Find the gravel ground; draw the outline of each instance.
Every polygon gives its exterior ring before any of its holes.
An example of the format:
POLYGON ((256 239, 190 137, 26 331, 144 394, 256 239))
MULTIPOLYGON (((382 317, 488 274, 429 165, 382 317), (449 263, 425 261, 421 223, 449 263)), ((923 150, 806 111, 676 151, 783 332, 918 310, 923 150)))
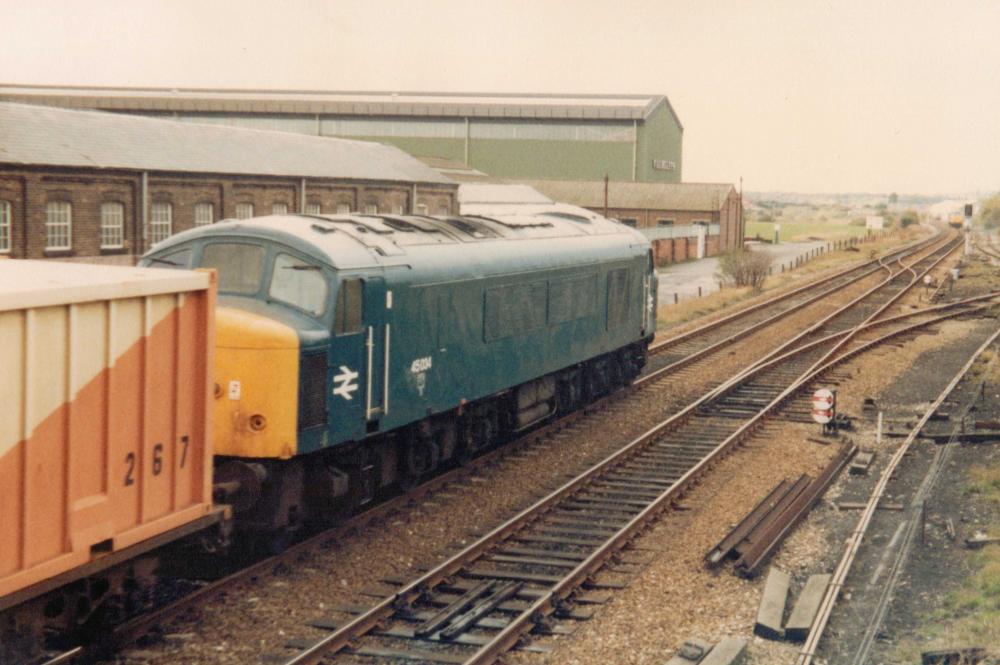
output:
POLYGON ((871 278, 837 296, 793 314, 773 328, 748 336, 724 355, 696 363, 617 404, 574 424, 540 445, 497 462, 466 482, 450 485, 408 511, 374 523, 328 551, 315 552, 303 557, 291 571, 238 586, 187 620, 179 620, 165 628, 166 639, 125 652, 116 662, 181 663, 256 663, 262 653, 277 652, 284 639, 311 633, 303 626, 307 620, 330 614, 332 607, 349 603, 370 604, 373 600, 361 593, 376 580, 393 576, 414 576, 418 566, 427 566, 444 558, 452 545, 468 543, 473 534, 490 529, 532 503, 537 497, 587 468, 664 417, 802 329, 810 321, 856 296, 875 282, 871 278))
MULTIPOLYGON (((805 441, 806 436, 815 436, 815 427, 787 423, 769 426, 743 450, 727 459, 686 499, 691 511, 672 513, 636 545, 658 551, 657 559, 623 592, 616 595, 612 603, 569 638, 549 639, 558 648, 544 662, 584 665, 591 663, 660 663, 667 659, 683 640, 694 636, 713 640, 732 633, 751 639, 750 662, 771 665, 795 662, 797 646, 752 637, 752 628, 763 581, 743 581, 727 571, 716 573, 705 570, 700 557, 781 478, 818 469, 834 451, 805 441)), ((917 384, 924 388, 915 398, 923 404, 931 400, 995 324, 992 320, 949 322, 901 347, 886 346, 844 366, 839 373, 852 377, 839 385, 841 411, 861 415, 864 398, 873 396, 881 403, 890 390, 913 396, 917 384)), ((809 574, 831 571, 842 551, 843 541, 858 515, 834 510, 831 503, 842 496, 852 500, 867 496, 867 492, 851 485, 856 476, 844 476, 831 488, 821 505, 799 526, 777 554, 774 563, 793 574, 795 594, 809 574)), ((859 431, 850 435, 866 448, 874 447, 874 433, 870 422, 859 421, 859 431)), ((876 458, 885 461, 898 440, 886 439, 886 450, 876 458)), ((516 655, 516 662, 535 662, 539 659, 526 655, 516 655)), ((983 284, 969 284, 968 294, 982 290, 983 284)), ((904 306, 920 296, 911 293, 904 306)), ((839 634, 851 634, 848 627, 839 634)))
MULTIPOLYGON (((118 662, 191 663, 258 663, 262 653, 274 653, 284 638, 306 634, 304 621, 331 613, 331 607, 346 603, 370 604, 372 599, 361 594, 374 580, 395 575, 414 576, 417 568, 440 560, 454 547, 501 522, 545 492, 584 469, 705 388, 804 327, 804 323, 870 284, 788 317, 776 330, 749 336, 725 356, 694 365, 627 400, 583 420, 541 444, 501 460, 468 481, 450 485, 408 511, 377 522, 329 550, 309 553, 287 572, 242 585, 189 618, 165 627, 168 638, 123 655, 118 662)), ((735 475, 711 473, 688 497, 689 511, 673 513, 645 539, 659 555, 638 580, 569 639, 558 640, 553 662, 598 662, 591 652, 610 662, 657 662, 687 634, 719 635, 723 632, 746 632, 755 611, 759 584, 741 581, 728 573, 706 574, 698 568, 705 549, 763 493, 783 476, 819 468, 833 451, 801 441, 813 428, 789 423, 768 427, 768 440, 753 444, 719 464, 735 475), (631 595, 644 590, 651 594, 640 607, 662 607, 664 612, 645 612, 643 630, 631 629, 637 617, 618 614, 631 595), (632 636, 645 644, 622 649, 632 636), (600 645, 619 645, 609 651, 600 645), (606 631, 596 629, 607 620, 606 631)), ((888 381, 903 361, 896 357, 877 378, 888 381)), ((792 538, 793 545, 810 528, 809 523, 792 538)), ((948 334, 919 339, 946 342, 948 334)), ((810 537, 802 546, 814 548, 818 540, 810 537)))

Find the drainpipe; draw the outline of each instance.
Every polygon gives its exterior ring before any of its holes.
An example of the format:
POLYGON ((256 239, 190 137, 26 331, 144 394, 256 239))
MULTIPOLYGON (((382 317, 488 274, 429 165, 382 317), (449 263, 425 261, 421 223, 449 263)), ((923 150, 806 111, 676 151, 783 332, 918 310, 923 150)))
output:
POLYGON ((302 177, 300 184, 299 207, 298 211, 300 214, 304 214, 306 210, 306 179, 302 177))
POLYGON ((609 177, 607 172, 604 177, 604 205, 603 216, 608 219, 608 197, 609 181, 609 177))
POLYGON ((411 214, 416 214, 417 198, 417 184, 413 182, 412 189, 410 211, 411 214))
POLYGON ((467 115, 465 118, 465 131, 464 154, 464 163, 469 166, 470 150, 470 120, 467 115))
POLYGON ((141 234, 142 244, 140 248, 139 255, 144 254, 147 248, 148 240, 148 172, 143 170, 141 180, 141 213, 140 217, 141 223, 141 234))
POLYGON ((632 170, 632 180, 637 181, 637 149, 638 139, 637 120, 633 119, 633 139, 632 170))

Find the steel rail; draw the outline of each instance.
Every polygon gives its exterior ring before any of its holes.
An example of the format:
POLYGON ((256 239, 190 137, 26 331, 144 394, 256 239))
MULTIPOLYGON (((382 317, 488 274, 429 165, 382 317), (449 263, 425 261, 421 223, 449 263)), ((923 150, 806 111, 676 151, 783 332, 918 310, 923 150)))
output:
MULTIPOLYGON (((136 640, 155 626, 181 614, 197 603, 204 603, 243 581, 266 574, 304 552, 332 541, 377 519, 398 510, 449 483, 454 482, 473 473, 502 456, 513 453, 634 392, 666 374, 718 350, 732 341, 735 336, 731 336, 682 360, 640 377, 633 384, 531 432, 506 446, 485 452, 463 466, 449 470, 430 479, 406 493, 392 497, 336 526, 318 533, 278 554, 254 563, 189 593, 161 607, 131 619, 117 626, 99 640, 85 647, 87 652, 107 650, 124 646, 136 640)), ((742 334, 774 323, 790 313, 830 294, 827 290, 792 310, 787 310, 743 330, 742 334)), ((886 256, 919 252, 939 239, 940 234, 888 252, 886 256)), ((878 266, 857 278, 861 279, 882 268, 880 262, 886 257, 880 257, 859 266, 854 266, 826 279, 843 275, 874 263, 878 266)), ((755 306, 755 310, 792 295, 787 293, 755 306)), ((817 286, 817 282, 796 289, 795 293, 817 286)), ((746 315, 748 310, 737 314, 746 315)), ((713 327, 721 322, 713 322, 713 327)))
MULTIPOLYGON (((855 298, 841 308, 821 319, 800 333, 785 344, 766 355, 754 364, 736 375, 716 388, 715 393, 720 396, 734 388, 745 380, 746 374, 753 371, 759 366, 766 366, 776 359, 788 356, 790 346, 822 331, 823 327, 839 317, 850 314, 854 306, 863 304, 865 300, 882 290, 898 277, 901 273, 892 273, 890 268, 883 266, 890 274, 885 280, 855 298)), ((883 311, 913 286, 913 280, 905 288, 885 305, 879 309, 878 313, 883 311)), ((931 256, 934 252, 946 249, 948 244, 955 239, 945 241, 941 246, 931 250, 931 256)), ((934 265, 945 259, 955 248, 951 248, 944 255, 935 261, 934 265)), ((928 259, 930 256, 920 258, 917 262, 928 259)))
MULTIPOLYGON (((889 251, 883 255, 828 275, 821 275, 816 279, 787 292, 778 294, 766 300, 747 307, 688 331, 662 340, 653 344, 650 348, 650 354, 658 354, 672 347, 755 313, 770 306, 784 301, 856 271, 866 269, 871 269, 858 277, 858 280, 879 269, 883 261, 897 254, 914 253, 938 240, 945 232, 940 231, 933 236, 919 240, 889 251)), ((814 300, 808 302, 787 311, 791 313, 814 300)), ((820 295, 827 295, 826 290, 820 295)), ((852 283, 857 280, 853 280, 846 283, 852 283)))
MULTIPOLYGON (((801 377, 770 404, 753 417, 692 468, 666 491, 554 587, 523 612, 487 644, 465 661, 465 665, 485 665, 493 662, 516 645, 523 635, 531 630, 538 619, 555 611, 559 601, 568 597, 570 593, 602 567, 608 559, 671 502, 680 497, 693 482, 714 462, 751 433, 762 420, 809 381, 824 371, 859 353, 864 349, 912 330, 939 322, 955 315, 944 315, 931 320, 915 324, 902 330, 892 332, 842 357, 830 360, 826 366, 814 369, 801 377)), ((655 438, 656 434, 651 431, 643 437, 655 438)))
MULTIPOLYGON (((708 400, 710 396, 706 395, 642 435, 626 446, 499 526, 466 548, 386 598, 368 611, 361 614, 287 661, 287 665, 302 665, 319 662, 325 655, 344 649, 391 617, 398 607, 408 605, 425 592, 463 569, 468 562, 478 559, 498 542, 529 524, 557 503, 615 464, 629 458, 651 440, 664 433, 708 400)), ((785 391, 767 407, 715 448, 711 454, 700 461, 658 498, 557 584, 517 617, 466 662, 471 663, 490 662, 510 648, 542 617, 554 611, 562 599, 603 565, 620 544, 626 541, 635 530, 668 501, 682 492, 705 467, 730 448, 757 424, 762 416, 775 408, 807 379, 802 376, 794 386, 785 391)), ((913 327, 920 327, 967 312, 938 316, 913 327)), ((831 335, 837 337, 857 334, 856 328, 831 335)), ((928 313, 922 312, 906 314, 893 319, 910 318, 928 313)), ((952 303, 935 309, 945 310, 959 307, 960 303, 952 303)), ((810 348, 825 342, 825 338, 806 345, 810 348)), ((886 338, 898 336, 900 330, 888 334, 886 338)), ((803 353, 804 346, 790 353, 803 353)), ((887 320, 872 325, 886 326, 887 320)), ((831 366, 841 360, 830 361, 831 366)))
POLYGON ((932 416, 953 391, 975 363, 979 356, 995 342, 1000 335, 998 328, 977 350, 953 378, 931 406, 927 409, 919 421, 893 455, 878 481, 853 533, 848 539, 848 543, 831 580, 795 665, 810 665, 813 659, 834 607, 862 543, 865 534, 873 518, 879 503, 884 495, 892 474, 899 465, 909 448, 932 416))

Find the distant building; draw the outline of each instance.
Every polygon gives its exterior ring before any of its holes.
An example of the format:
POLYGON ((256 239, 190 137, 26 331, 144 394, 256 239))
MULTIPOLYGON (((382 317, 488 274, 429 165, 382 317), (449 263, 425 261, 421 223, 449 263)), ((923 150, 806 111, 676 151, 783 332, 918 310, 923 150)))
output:
POLYGON ((0 103, 0 254, 23 258, 64 258, 129 263, 154 244, 176 232, 228 218, 240 218, 285 212, 326 213, 344 212, 452 214, 457 212, 457 183, 397 148, 368 142, 320 138, 285 133, 194 124, 116 114, 0 103))
MULTIPOLYGON (((662 264, 714 255, 741 246, 744 234, 744 223, 739 194, 733 185, 721 183, 685 183, 681 184, 618 182, 609 182, 607 190, 607 216, 640 229, 653 241, 657 263, 662 264)), ((600 214, 605 213, 605 183, 601 181, 575 181, 531 180, 522 182, 555 201, 585 208, 600 214)))
POLYGON ((876 215, 870 215, 866 217, 866 228, 869 230, 883 230, 885 222, 884 217, 876 215))
POLYGON ((103 110, 172 118, 185 121, 368 140, 394 145, 413 155, 458 161, 495 177, 594 180, 608 176, 617 181, 680 183, 682 179, 682 150, 683 128, 667 97, 661 95, 483 94, 116 88, 0 85, 0 101, 103 110))

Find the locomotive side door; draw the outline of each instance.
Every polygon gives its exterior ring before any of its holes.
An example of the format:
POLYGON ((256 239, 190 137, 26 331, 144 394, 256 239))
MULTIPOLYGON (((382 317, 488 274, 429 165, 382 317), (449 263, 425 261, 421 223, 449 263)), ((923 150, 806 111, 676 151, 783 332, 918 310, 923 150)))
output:
POLYGON ((365 384, 367 352, 366 346, 367 334, 363 316, 365 281, 362 277, 346 276, 339 280, 335 306, 332 333, 328 354, 327 406, 329 435, 333 441, 363 438, 365 430, 365 384))
POLYGON ((388 374, 392 341, 391 337, 392 333, 389 315, 392 307, 392 292, 386 289, 384 280, 380 277, 370 277, 365 281, 364 310, 365 332, 366 336, 365 417, 369 431, 378 431, 377 423, 389 410, 389 379, 388 374))

